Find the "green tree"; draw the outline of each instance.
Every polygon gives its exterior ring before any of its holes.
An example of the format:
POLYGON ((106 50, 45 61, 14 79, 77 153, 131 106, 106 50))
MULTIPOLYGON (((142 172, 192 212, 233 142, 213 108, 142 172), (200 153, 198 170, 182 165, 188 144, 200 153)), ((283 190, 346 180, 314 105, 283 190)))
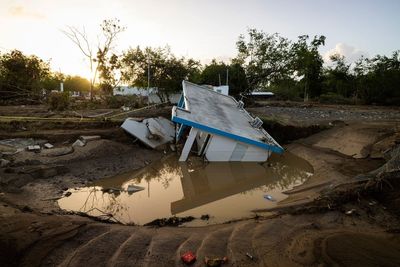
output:
POLYGON ((201 72, 198 83, 205 84, 215 86, 225 85, 227 82, 226 78, 227 74, 228 66, 223 62, 219 62, 219 63, 214 59, 213 59, 210 64, 206 65, 202 71, 201 72))
POLYGON ((365 103, 369 104, 373 103, 384 104, 391 104, 400 105, 400 51, 394 51, 391 57, 378 55, 370 59, 366 58, 362 58, 356 62, 356 66, 354 70, 356 77, 356 90, 365 103))
POLYGON ((83 93, 85 93, 90 92, 90 88, 91 86, 90 81, 85 78, 78 76, 67 76, 64 80, 64 90, 67 91, 77 91, 83 93))
POLYGON ((329 67, 325 69, 323 77, 324 93, 332 93, 340 95, 347 98, 352 96, 357 97, 354 86, 354 78, 350 71, 351 64, 346 64, 345 57, 338 54, 334 54, 330 56, 330 59, 333 63, 333 67, 329 67))
POLYGON ((199 75, 199 62, 192 59, 187 59, 183 57, 178 58, 173 55, 168 47, 162 48, 154 48, 146 47, 143 51, 139 46, 133 50, 132 48, 125 52, 122 59, 123 73, 123 79, 131 85, 146 88, 149 86, 151 88, 157 88, 157 94, 162 102, 169 100, 169 95, 174 92, 177 92, 181 90, 181 84, 182 80, 192 80, 199 75))
POLYGON ((320 46, 325 44, 326 36, 316 36, 308 43, 309 37, 308 35, 303 35, 298 37, 298 41, 292 45, 291 50, 292 60, 291 64, 296 76, 301 77, 301 81, 304 85, 304 99, 308 99, 308 96, 315 97, 319 96, 321 94, 322 82, 321 76, 322 72, 323 60, 318 50, 320 46))
POLYGON ((110 57, 98 57, 99 64, 100 82, 99 87, 105 95, 112 95, 115 88, 120 84, 122 76, 121 72, 122 68, 121 60, 119 56, 113 53, 110 57))
POLYGON ((230 65, 228 65, 222 62, 217 63, 215 59, 213 59, 210 64, 205 66, 200 75, 198 81, 198 83, 211 85, 216 86, 228 84, 229 86, 229 94, 232 95, 237 96, 248 89, 248 85, 245 71, 239 61, 234 59, 230 65))
POLYGON ((0 95, 2 100, 10 99, 23 98, 27 101, 36 101, 40 99, 41 92, 43 88, 44 81, 48 78, 50 74, 49 63, 44 61, 36 56, 33 55, 29 56, 24 55, 21 51, 14 50, 10 52, 0 55, 0 95))
POLYGON ((63 73, 59 72, 52 72, 46 77, 42 83, 42 86, 44 90, 48 93, 53 90, 59 90, 60 88, 60 83, 64 81, 65 77, 65 76, 63 73))
POLYGON ((286 79, 292 75, 291 63, 293 55, 291 53, 291 43, 287 38, 281 37, 278 33, 270 34, 254 29, 249 29, 247 39, 244 35, 240 35, 236 45, 238 50, 238 60, 244 64, 249 85, 252 90, 259 88, 265 88, 274 83, 286 79))

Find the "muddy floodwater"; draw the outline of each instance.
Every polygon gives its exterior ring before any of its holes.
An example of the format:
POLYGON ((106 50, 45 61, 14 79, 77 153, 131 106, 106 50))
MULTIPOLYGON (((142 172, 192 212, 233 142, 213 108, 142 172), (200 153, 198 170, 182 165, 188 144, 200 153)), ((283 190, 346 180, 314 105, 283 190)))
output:
POLYGON ((177 156, 171 155, 142 169, 99 180, 91 186, 69 190, 72 194, 59 200, 58 204, 62 209, 83 212, 96 216, 106 213, 111 214, 121 223, 142 225, 161 218, 194 216, 196 219, 184 225, 196 226, 219 223, 256 216, 253 210, 273 207, 288 196, 282 193, 302 183, 312 175, 313 170, 309 162, 287 152, 282 155, 274 155, 265 163, 243 163, 239 162, 221 163, 206 163, 197 158, 192 158, 187 162, 178 162, 177 156))

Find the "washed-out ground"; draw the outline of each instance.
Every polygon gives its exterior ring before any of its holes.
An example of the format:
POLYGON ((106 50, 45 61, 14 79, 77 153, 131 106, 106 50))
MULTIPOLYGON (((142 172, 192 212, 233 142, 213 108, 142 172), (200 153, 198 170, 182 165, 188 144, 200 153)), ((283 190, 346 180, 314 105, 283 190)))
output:
MULTIPOLYGON (((89 265, 110 266, 182 266, 180 255, 189 250, 193 251, 198 259, 194 266, 204 266, 203 257, 229 257, 224 266, 315 266, 328 265, 351 266, 400 266, 399 190, 400 150, 400 116, 397 109, 375 107, 303 106, 278 103, 250 109, 252 113, 278 123, 271 129, 283 141, 294 140, 285 145, 285 149, 307 160, 314 167, 314 175, 302 185, 287 192, 288 197, 273 210, 257 210, 258 217, 224 224, 204 227, 155 227, 129 226, 100 222, 90 218, 64 213, 57 205, 56 199, 64 195, 67 189, 84 185, 92 181, 144 166, 174 152, 149 150, 123 133, 116 123, 107 122, 95 123, 59 123, 55 124, 12 122, 1 123, 0 134, 2 138, 31 137, 51 140, 58 150, 58 155, 23 151, 14 155, 2 156, 11 162, 0 169, 0 266, 85 266, 89 265), (88 133, 101 135, 102 139, 89 142, 85 147, 74 147, 73 152, 67 150, 77 137, 88 133), (295 139, 289 129, 298 133, 295 139)), ((31 106, 38 116, 46 116, 46 111, 31 106)), ((163 115, 165 110, 148 113, 163 115)), ((132 116, 145 117, 146 111, 132 116)), ((8 109, 0 110, 0 115, 11 115, 5 113, 8 109)))

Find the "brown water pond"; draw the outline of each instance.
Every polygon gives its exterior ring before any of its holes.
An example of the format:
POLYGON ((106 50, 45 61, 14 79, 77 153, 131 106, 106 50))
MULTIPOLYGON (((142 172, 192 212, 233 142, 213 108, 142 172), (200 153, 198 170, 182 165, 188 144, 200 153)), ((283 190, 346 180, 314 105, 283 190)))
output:
POLYGON ((252 217, 256 215, 252 210, 269 208, 276 206, 279 201, 288 197, 282 192, 301 184, 313 174, 313 168, 307 161, 287 152, 282 155, 274 155, 265 163, 243 163, 239 162, 207 163, 197 158, 192 158, 187 162, 178 162, 178 157, 174 155, 168 156, 142 169, 99 180, 91 186, 69 190, 73 194, 57 201, 61 209, 83 212, 96 216, 106 213, 111 214, 121 223, 142 225, 159 218, 194 216, 196 219, 184 225, 189 226, 195 226, 220 223, 240 219, 252 217), (208 215, 209 219, 204 221, 200 219, 202 215, 208 215))

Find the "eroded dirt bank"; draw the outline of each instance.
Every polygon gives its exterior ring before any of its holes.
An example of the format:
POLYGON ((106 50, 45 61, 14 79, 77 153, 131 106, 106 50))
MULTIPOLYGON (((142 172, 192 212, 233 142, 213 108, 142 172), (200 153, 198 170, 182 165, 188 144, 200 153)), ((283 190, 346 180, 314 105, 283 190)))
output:
POLYGON ((399 169, 400 155, 398 147, 399 137, 398 122, 375 122, 343 122, 329 129, 287 145, 286 149, 310 162, 314 169, 314 176, 304 184, 288 192, 289 196, 276 210, 257 210, 258 218, 199 228, 181 228, 167 227, 157 228, 108 224, 97 222, 91 219, 73 215, 61 215, 54 199, 62 195, 66 188, 81 185, 96 179, 121 172, 130 168, 139 168, 162 157, 164 153, 149 150, 137 144, 106 139, 96 141, 63 156, 53 157, 38 155, 33 160, 31 154, 21 153, 8 168, 1 168, 2 179, 0 203, 0 257, 2 266, 84 266, 88 265, 111 266, 181 266, 180 255, 187 250, 195 251, 198 260, 194 266, 204 266, 204 256, 213 257, 227 256, 229 260, 224 266, 310 266, 331 265, 354 266, 400 266, 399 205, 399 169))

